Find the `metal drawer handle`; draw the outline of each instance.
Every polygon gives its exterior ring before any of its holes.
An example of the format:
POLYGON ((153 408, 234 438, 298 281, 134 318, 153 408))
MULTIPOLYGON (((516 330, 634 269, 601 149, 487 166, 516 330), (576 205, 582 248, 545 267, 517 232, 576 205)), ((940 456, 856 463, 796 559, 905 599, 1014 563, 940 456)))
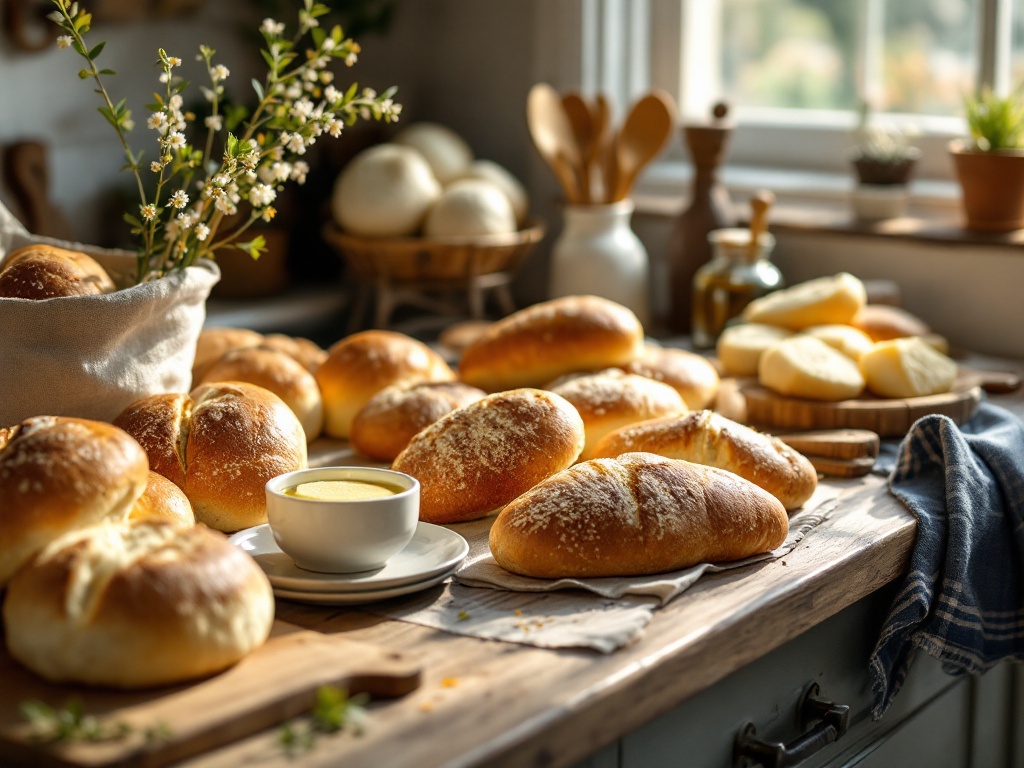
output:
POLYGON ((734 748, 734 767, 741 768, 760 765, 769 768, 790 768, 799 764, 843 735, 848 728, 849 706, 819 699, 819 686, 813 682, 806 691, 799 707, 801 725, 806 731, 789 744, 763 741, 756 738, 756 727, 749 721, 737 735, 734 748))

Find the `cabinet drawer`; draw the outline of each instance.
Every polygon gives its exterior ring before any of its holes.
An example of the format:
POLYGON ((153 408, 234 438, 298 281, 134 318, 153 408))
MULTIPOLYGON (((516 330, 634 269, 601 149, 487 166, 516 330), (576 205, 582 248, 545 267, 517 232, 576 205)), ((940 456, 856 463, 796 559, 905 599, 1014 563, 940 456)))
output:
MULTIPOLYGON (((894 592, 889 587, 862 600, 658 718, 622 739, 617 751, 621 768, 691 767, 732 768, 734 738, 747 722, 753 722, 760 739, 789 742, 801 733, 796 710, 809 683, 818 683, 821 698, 849 705, 849 729, 843 737, 804 762, 805 768, 841 764, 898 724, 954 688, 966 685, 966 679, 944 675, 938 662, 920 653, 910 676, 886 717, 877 723, 870 718, 871 694, 867 663, 894 592)), ((967 765, 967 737, 957 742, 962 755, 945 753, 950 766, 967 765)))

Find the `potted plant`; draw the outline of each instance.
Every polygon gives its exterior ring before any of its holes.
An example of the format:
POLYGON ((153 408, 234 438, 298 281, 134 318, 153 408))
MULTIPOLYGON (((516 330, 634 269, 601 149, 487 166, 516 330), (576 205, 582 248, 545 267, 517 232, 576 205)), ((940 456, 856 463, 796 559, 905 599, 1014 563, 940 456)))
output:
POLYGON ((989 87, 965 99, 965 114, 971 139, 951 142, 950 149, 961 188, 965 227, 974 230, 1002 232, 1024 228, 1024 100, 1021 86, 1008 96, 998 96, 989 87))
POLYGON ((912 132, 891 124, 880 124, 871 120, 869 105, 862 101, 857 132, 857 145, 851 155, 851 161, 857 177, 857 185, 853 194, 853 207, 858 218, 865 220, 875 220, 903 216, 906 212, 908 198, 907 187, 921 152, 911 143, 912 132))

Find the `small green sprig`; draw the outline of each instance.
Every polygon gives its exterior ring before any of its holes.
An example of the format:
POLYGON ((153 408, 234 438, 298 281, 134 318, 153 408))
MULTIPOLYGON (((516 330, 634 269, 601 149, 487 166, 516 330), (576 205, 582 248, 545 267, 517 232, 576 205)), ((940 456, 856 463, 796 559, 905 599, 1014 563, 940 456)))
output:
POLYGON ((282 726, 279 736, 279 742, 287 754, 294 755, 314 749, 318 736, 336 733, 346 728, 357 735, 361 735, 367 717, 365 707, 369 697, 365 694, 349 696, 347 690, 333 686, 322 686, 317 689, 315 702, 308 719, 302 720, 294 720, 282 726))
POLYGON ((362 119, 397 121, 402 107, 393 101, 395 87, 380 93, 353 83, 345 90, 337 88, 329 65, 336 60, 353 67, 361 48, 337 26, 327 31, 318 22, 331 8, 315 0, 302 0, 295 32, 288 37, 285 24, 268 18, 259 26, 265 45, 261 52, 268 69, 264 81, 250 81, 258 103, 247 115, 223 108, 224 84, 231 71, 215 61, 215 50, 202 45, 196 58, 204 65, 209 84, 201 89, 211 109, 199 127, 194 114, 183 110, 183 94, 188 84, 175 73, 183 61, 160 48, 157 53, 161 92, 154 93, 146 126, 157 133, 158 153, 146 166, 143 151, 133 152, 127 136, 135 125, 125 100, 113 102, 104 80, 117 73, 96 65, 106 43, 89 47, 85 40, 93 19, 76 1, 52 0, 56 10, 48 16, 65 32, 57 39, 58 48, 72 48, 87 62, 77 76, 92 80, 102 101, 99 111, 115 130, 126 159, 124 169, 133 173, 140 198, 138 211, 124 216, 138 240, 137 283, 192 265, 199 258, 214 259, 221 248, 239 249, 256 259, 265 251, 265 240, 260 234, 245 241, 240 238, 256 221, 270 221, 276 213, 273 203, 287 182, 303 183, 310 166, 301 158, 320 136, 339 137, 344 127, 362 119), (222 233, 222 225, 244 209, 248 211, 242 224, 222 233), (143 177, 147 169, 154 177, 148 186, 143 177))
POLYGON ((965 114, 970 134, 977 149, 984 152, 1024 148, 1024 84, 1006 97, 997 96, 988 86, 976 94, 964 98, 965 114))
MULTIPOLYGON (((85 712, 81 700, 73 697, 67 700, 62 707, 56 708, 37 700, 24 701, 20 705, 20 711, 30 726, 32 738, 39 743, 54 744, 58 743, 115 741, 125 739, 137 730, 124 721, 106 722, 85 712)), ((157 740, 167 740, 172 733, 166 723, 160 723, 144 730, 143 735, 147 742, 157 740)))

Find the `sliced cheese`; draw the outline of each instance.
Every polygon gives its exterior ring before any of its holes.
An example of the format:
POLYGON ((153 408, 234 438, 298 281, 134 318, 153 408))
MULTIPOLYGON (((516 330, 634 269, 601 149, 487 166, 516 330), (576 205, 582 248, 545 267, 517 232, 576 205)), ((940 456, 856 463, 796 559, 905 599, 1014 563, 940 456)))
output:
POLYGON ((956 376, 957 366, 955 362, 935 349, 919 337, 909 337, 876 343, 872 349, 861 358, 860 364, 868 389, 877 396, 891 398, 920 397, 949 391, 956 376))
POLYGON ((863 390, 865 382, 856 362, 817 338, 805 335, 796 335, 777 343, 765 351, 761 356, 758 375, 761 384, 779 394, 794 397, 825 401, 839 401, 857 397, 863 390))
POLYGON ((742 318, 748 322, 774 325, 797 331, 816 325, 835 324, 848 324, 866 304, 866 291, 862 281, 846 272, 830 276, 809 280, 775 292, 754 300, 744 310, 742 318))
POLYGON ((720 336, 716 348, 716 354, 725 373, 732 376, 756 376, 761 355, 766 349, 793 334, 784 328, 757 323, 743 323, 727 327, 720 336))
POLYGON ((811 326, 802 332, 820 339, 830 346, 856 361, 863 354, 872 348, 874 342, 866 333, 852 326, 837 324, 811 326))

